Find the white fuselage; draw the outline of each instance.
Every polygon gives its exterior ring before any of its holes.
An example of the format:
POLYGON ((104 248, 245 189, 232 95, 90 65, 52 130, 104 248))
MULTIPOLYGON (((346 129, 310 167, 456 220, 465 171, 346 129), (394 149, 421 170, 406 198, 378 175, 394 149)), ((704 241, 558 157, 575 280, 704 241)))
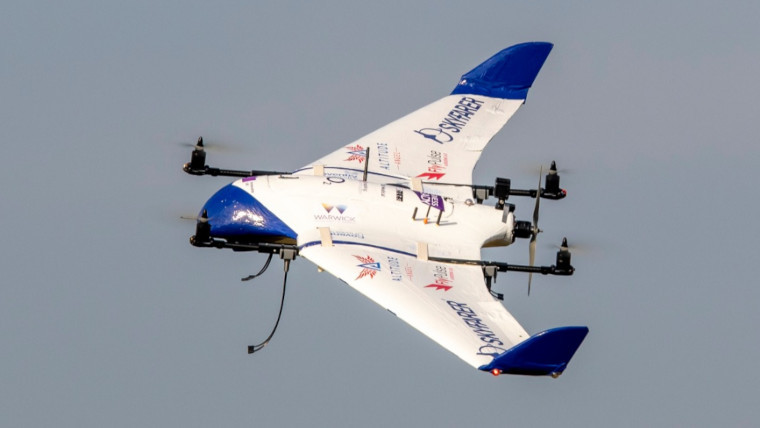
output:
POLYGON ((337 177, 299 175, 295 176, 263 176, 238 180, 232 184, 246 191, 296 232, 299 247, 324 241, 325 228, 329 228, 330 239, 336 242, 381 247, 416 255, 421 245, 426 246, 429 256, 476 259, 481 255, 472 250, 487 246, 509 245, 513 240, 514 216, 490 206, 447 200, 443 201, 443 211, 437 226, 439 210, 423 203, 422 198, 430 198, 425 194, 420 196, 410 189, 393 185, 342 179, 337 177), (428 222, 424 220, 429 208, 428 222))

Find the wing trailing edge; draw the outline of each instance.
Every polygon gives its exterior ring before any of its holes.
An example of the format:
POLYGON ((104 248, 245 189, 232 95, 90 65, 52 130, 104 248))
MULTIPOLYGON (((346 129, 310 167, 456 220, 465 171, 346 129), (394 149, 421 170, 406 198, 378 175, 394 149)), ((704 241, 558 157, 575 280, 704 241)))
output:
POLYGON ((465 94, 482 95, 495 98, 512 99, 526 99, 528 91, 554 45, 547 42, 529 42, 511 46, 499 52, 461 77, 459 84, 454 89, 451 94, 465 94))
POLYGON ((489 364, 479 367, 480 370, 489 371, 495 374, 503 373, 540 376, 544 375, 559 376, 565 369, 570 360, 590 330, 584 326, 571 326, 551 329, 540 332, 497 356, 489 364))

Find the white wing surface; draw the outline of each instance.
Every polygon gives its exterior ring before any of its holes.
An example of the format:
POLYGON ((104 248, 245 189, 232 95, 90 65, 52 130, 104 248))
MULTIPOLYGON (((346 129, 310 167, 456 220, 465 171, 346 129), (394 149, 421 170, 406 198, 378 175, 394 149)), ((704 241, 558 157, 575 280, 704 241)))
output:
POLYGON ((300 254, 340 279, 476 368, 489 364, 495 357, 530 337, 503 305, 492 297, 486 288, 481 267, 475 266, 446 264, 420 260, 407 254, 366 245, 346 245, 322 246, 316 242, 301 249, 300 254))
MULTIPOLYGON (((417 177, 428 183, 472 184, 472 171, 486 145, 525 101, 528 91, 552 47, 551 43, 531 42, 516 45, 503 50, 463 76, 451 94, 391 123, 297 171, 302 174, 311 174, 315 166, 324 168, 324 174, 351 179, 360 179, 367 164, 368 180, 388 183, 417 177), (369 158, 365 155, 369 148, 369 158)), ((461 196, 450 192, 447 196, 461 196)))
MULTIPOLYGON (((379 202, 366 201, 365 207, 377 209, 379 217, 362 226, 370 230, 365 234, 360 228, 353 232, 363 236, 360 240, 333 240, 329 225, 316 225, 320 230, 320 241, 310 241, 315 229, 298 230, 299 254, 337 277, 474 367, 497 374, 503 373, 559 376, 589 331, 587 327, 558 327, 530 336, 506 309, 487 291, 482 268, 477 265, 438 262, 428 258, 428 243, 440 253, 479 255, 480 247, 489 235, 467 233, 469 221, 452 221, 457 206, 471 206, 455 203, 472 197, 472 172, 484 148, 524 102, 530 88, 552 47, 550 43, 532 42, 513 46, 498 53, 463 76, 451 94, 381 128, 299 170, 295 174, 326 176, 325 185, 361 179, 365 171, 370 182, 385 196, 387 183, 410 187, 419 195, 437 194, 436 207, 449 197, 452 210, 447 211, 451 239, 440 242, 441 230, 413 237, 419 228, 405 232, 394 210, 383 211, 379 202), (397 228, 380 236, 371 234, 373 224, 397 228), (409 251, 410 239, 418 245, 416 255, 409 251)), ((403 190, 396 188, 396 202, 403 203, 403 190)), ((369 191, 372 185, 364 182, 360 191, 369 191)), ((329 212, 332 206, 323 202, 322 207, 329 212)), ((362 217, 366 221, 374 211, 362 217)))

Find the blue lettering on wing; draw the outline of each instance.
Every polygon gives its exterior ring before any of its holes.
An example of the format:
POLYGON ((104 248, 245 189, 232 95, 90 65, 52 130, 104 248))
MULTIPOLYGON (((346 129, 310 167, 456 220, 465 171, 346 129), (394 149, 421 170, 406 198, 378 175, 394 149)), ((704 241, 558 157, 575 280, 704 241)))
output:
POLYGON ((461 303, 450 300, 446 300, 447 303, 473 332, 478 335, 481 341, 489 345, 504 346, 504 343, 497 336, 475 312, 465 303, 461 303))
POLYGON ((346 238, 365 239, 365 237, 363 233, 357 232, 335 231, 330 231, 331 236, 341 238, 346 238))
POLYGON ((398 258, 391 256, 386 256, 387 260, 390 270, 391 279, 398 282, 402 280, 402 276, 400 262, 398 258))
POLYGON ((385 170, 390 170, 390 156, 388 146, 386 143, 379 142, 381 143, 377 143, 378 159, 378 163, 380 167, 385 170))
POLYGON ((436 127, 430 127, 414 130, 414 132, 428 139, 430 139, 440 144, 448 143, 454 140, 453 134, 460 133, 485 102, 471 97, 462 97, 459 101, 446 116, 442 119, 436 127))

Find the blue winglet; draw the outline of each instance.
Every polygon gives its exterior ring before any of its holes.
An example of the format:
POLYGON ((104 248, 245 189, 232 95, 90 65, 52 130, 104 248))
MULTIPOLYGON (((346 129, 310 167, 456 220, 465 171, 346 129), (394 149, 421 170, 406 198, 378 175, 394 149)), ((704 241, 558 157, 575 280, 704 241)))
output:
POLYGON ((482 95, 496 98, 513 99, 525 99, 530 88, 553 46, 550 42, 528 42, 509 47, 496 54, 469 72, 463 75, 459 83, 450 94, 467 94, 482 95))
POLYGON ((571 327, 560 327, 540 332, 497 356, 488 364, 478 368, 484 371, 492 371, 497 368, 501 373, 528 375, 551 375, 555 377, 562 373, 570 360, 590 330, 584 326, 573 326, 571 327))

